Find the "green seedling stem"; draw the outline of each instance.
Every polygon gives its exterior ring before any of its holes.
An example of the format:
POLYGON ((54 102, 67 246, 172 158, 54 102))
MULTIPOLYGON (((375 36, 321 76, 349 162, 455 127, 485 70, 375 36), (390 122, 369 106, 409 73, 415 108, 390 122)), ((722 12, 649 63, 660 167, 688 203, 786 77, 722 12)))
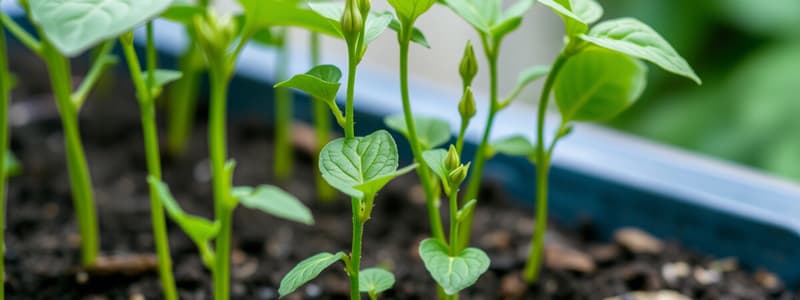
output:
MULTIPOLYGON (((148 76, 146 81, 142 74, 142 70, 132 39, 132 34, 121 40, 124 53, 136 91, 141 113, 141 123, 143 132, 146 158, 149 176, 161 180, 161 168, 158 133, 156 119, 156 96, 154 92, 156 88, 155 81, 155 73, 157 64, 152 21, 146 27, 147 35, 146 58, 148 76)), ((151 185, 150 190, 151 217, 152 227, 158 262, 158 269, 164 298, 170 300, 178 299, 172 268, 164 210, 156 190, 151 185)))

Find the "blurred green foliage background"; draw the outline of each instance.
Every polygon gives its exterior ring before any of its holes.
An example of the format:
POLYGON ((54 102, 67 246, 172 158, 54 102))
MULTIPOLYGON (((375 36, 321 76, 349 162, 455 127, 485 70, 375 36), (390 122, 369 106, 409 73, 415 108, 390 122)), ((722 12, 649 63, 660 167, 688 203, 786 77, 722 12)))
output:
POLYGON ((698 87, 689 81, 660 72, 651 72, 650 86, 642 101, 611 125, 623 130, 689 149, 763 169, 770 173, 800 181, 800 0, 605 0, 607 17, 636 16, 662 33, 695 68, 704 81, 704 85, 698 87))

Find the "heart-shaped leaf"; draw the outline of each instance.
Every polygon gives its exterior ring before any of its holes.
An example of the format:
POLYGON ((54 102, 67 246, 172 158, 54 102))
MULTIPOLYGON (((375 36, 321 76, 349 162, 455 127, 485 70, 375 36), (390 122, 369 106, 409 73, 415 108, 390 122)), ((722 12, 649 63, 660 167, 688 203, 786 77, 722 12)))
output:
POLYGON ((390 180, 409 171, 409 167, 398 171, 398 155, 396 143, 390 134, 383 129, 365 137, 343 138, 332 141, 323 148, 320 154, 319 167, 323 177, 329 184, 347 195, 359 198, 363 197, 365 193, 371 193, 376 191, 390 180))
POLYGON ((156 17, 170 6, 171 1, 155 0, 84 0, 80 1, 68 0, 28 0, 33 20, 40 25, 48 40, 65 56, 72 57, 77 55, 95 45, 129 31, 151 19, 156 17))
POLYGON ((608 120, 623 111, 635 102, 643 91, 646 85, 646 66, 639 61, 624 54, 617 52, 595 47, 584 51, 572 57, 566 62, 558 76, 554 88, 555 97, 564 122, 573 121, 593 121, 608 120))
POLYGON ((373 296, 383 292, 392 288, 395 283, 395 276, 390 272, 380 268, 368 268, 370 269, 361 270, 359 274, 359 289, 361 292, 365 292, 373 296))
POLYGON ((311 212, 302 202, 292 195, 284 191, 277 187, 268 185, 261 185, 256 188, 248 187, 237 187, 232 190, 234 196, 240 203, 246 207, 259 210, 274 216, 308 225, 312 225, 314 222, 311 212))
POLYGON ((535 161, 536 150, 536 146, 523 136, 517 135, 501 139, 496 141, 491 144, 491 148, 497 153, 510 156, 519 156, 527 158, 531 161, 535 161))
POLYGON ((291 88, 300 90, 320 100, 327 102, 334 102, 341 84, 339 82, 342 75, 341 71, 336 66, 330 65, 321 65, 313 68, 304 74, 296 75, 289 79, 274 86, 277 87, 291 88))
POLYGON ((423 159, 427 165, 439 178, 443 182, 448 182, 447 178, 449 173, 445 164, 446 159, 448 154, 448 151, 444 149, 432 149, 434 150, 429 150, 422 153, 423 159))
POLYGON ((399 19, 404 23, 410 23, 414 22, 417 18, 429 10, 436 2, 436 0, 388 0, 389 4, 394 8, 399 19))
POLYGON ((323 252, 315 255, 297 264, 290 272, 285 275, 280 284, 279 291, 280 297, 283 297, 293 292, 298 288, 317 277, 322 271, 338 261, 343 259, 345 255, 342 251, 335 254, 327 253, 323 252))
POLYGON ((624 53, 631 56, 651 62, 668 71, 691 79, 701 85, 701 80, 684 58, 680 56, 668 42, 649 26, 633 18, 622 18, 602 22, 593 27, 589 34, 580 36, 582 39, 595 45, 624 53))
MULTIPOLYGON (((430 117, 419 116, 414 118, 415 126, 418 139, 424 150, 435 148, 444 144, 451 139, 451 132, 450 125, 448 122, 441 119, 430 117)), ((385 118, 384 121, 385 125, 391 129, 396 131, 408 138, 409 134, 406 122, 403 115, 394 115, 385 118)))
POLYGON ((511 6, 505 11, 501 11, 501 1, 497 0, 444 0, 447 6, 481 33, 492 36, 497 40, 517 28, 521 22, 522 17, 533 4, 533 0, 520 0, 511 6))
POLYGON ((429 238, 423 241, 419 247, 419 253, 427 270, 438 284, 443 288, 446 294, 453 295, 466 288, 474 284, 481 275, 487 271, 490 264, 489 258, 482 250, 475 248, 465 248, 458 256, 450 256, 448 252, 448 247, 438 240, 429 238))
POLYGON ((567 36, 574 36, 588 32, 588 26, 601 18, 603 14, 602 6, 594 0, 539 0, 539 2, 548 7, 561 16, 565 24, 567 36))
POLYGON ((216 237, 220 229, 220 224, 217 222, 212 222, 208 220, 185 213, 180 207, 172 195, 167 185, 154 177, 150 176, 148 182, 151 188, 155 191, 158 198, 164 206, 169 217, 178 224, 181 228, 198 246, 205 244, 216 237))

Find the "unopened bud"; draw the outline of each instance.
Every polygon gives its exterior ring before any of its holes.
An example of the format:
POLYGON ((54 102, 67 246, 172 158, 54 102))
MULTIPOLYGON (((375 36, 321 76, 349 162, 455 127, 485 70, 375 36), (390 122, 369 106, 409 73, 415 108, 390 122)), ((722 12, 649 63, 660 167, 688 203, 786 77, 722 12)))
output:
POLYGON ((445 161, 445 166, 448 171, 450 171, 454 170, 460 166, 461 166, 460 157, 454 145, 450 145, 445 161))
POLYGON ((371 0, 359 0, 358 3, 358 7, 362 15, 363 16, 368 15, 369 12, 371 8, 371 0))
POLYGON ((465 165, 462 165, 453 170, 448 174, 448 178, 450 186, 453 187, 460 185, 466 178, 468 174, 468 172, 469 164, 465 165))
POLYGON ((470 86, 478 72, 478 65, 474 50, 470 41, 468 41, 466 45, 462 59, 460 63, 459 70, 464 86, 470 86))
POLYGON ((348 2, 343 14, 342 18, 341 23, 342 30, 346 37, 354 37, 358 35, 361 31, 363 26, 363 17, 361 12, 358 8, 354 0, 348 2))
POLYGON ((469 85, 465 90, 461 100, 458 106, 459 112, 463 120, 468 120, 475 116, 477 110, 473 92, 469 85))

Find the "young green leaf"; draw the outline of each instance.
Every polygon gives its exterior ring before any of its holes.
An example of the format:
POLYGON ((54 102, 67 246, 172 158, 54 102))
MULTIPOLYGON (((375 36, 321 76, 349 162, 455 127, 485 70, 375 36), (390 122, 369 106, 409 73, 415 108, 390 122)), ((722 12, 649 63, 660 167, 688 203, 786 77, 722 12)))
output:
POLYGON ((395 283, 395 276, 390 272, 380 268, 368 268, 370 269, 361 270, 359 274, 359 290, 370 294, 371 295, 377 295, 392 288, 395 283))
POLYGON ((161 14, 161 18, 163 18, 170 21, 187 25, 192 25, 193 20, 196 16, 200 16, 205 13, 206 9, 189 1, 181 0, 175 0, 169 8, 161 14))
MULTIPOLYGON (((435 148, 444 144, 451 139, 451 135, 450 124, 446 121, 440 119, 429 117, 415 117, 414 121, 416 126, 417 136, 424 150, 435 148)), ((385 118, 384 121, 385 125, 391 129, 396 131, 408 138, 409 135, 405 119, 403 115, 394 115, 385 118)))
POLYGON ((290 79, 275 85, 275 87, 280 87, 298 89, 318 99, 328 102, 334 102, 339 89, 341 85, 339 82, 342 76, 341 72, 336 66, 330 65, 321 65, 313 68, 304 74, 296 75, 290 79))
POLYGON ((288 220, 308 225, 314 224, 313 216, 310 211, 302 202, 292 195, 284 191, 277 187, 268 185, 261 185, 256 188, 248 187, 237 187, 233 189, 233 195, 240 203, 246 207, 259 210, 268 214, 288 220))
POLYGON ((16 157, 11 151, 6 151, 6 154, 4 158, 5 162, 5 172, 6 176, 11 177, 17 176, 17 175, 21 174, 22 170, 22 165, 16 157))
POLYGON ((531 161, 535 161, 536 146, 523 136, 518 135, 505 138, 496 141, 491 144, 492 152, 510 156, 519 156, 527 158, 531 161))
POLYGON ((595 45, 624 53, 631 56, 651 62, 668 71, 691 79, 701 85, 701 80, 684 58, 679 55, 668 42, 649 26, 633 18, 622 18, 602 22, 593 27, 589 34, 581 35, 582 39, 595 45))
POLYGON ((323 177, 329 184, 347 195, 360 198, 366 193, 370 193, 376 191, 390 180, 411 170, 414 166, 398 170, 398 155, 396 143, 390 134, 384 130, 380 130, 365 137, 342 138, 332 141, 321 150, 319 161, 319 167, 323 177))
POLYGON ((449 171, 447 167, 445 162, 448 154, 448 151, 444 149, 432 149, 434 150, 429 150, 422 153, 423 158, 428 167, 437 175, 442 182, 447 182, 449 171))
POLYGON ((563 67, 555 83, 554 92, 557 104, 565 123, 569 121, 592 121, 607 120, 623 111, 635 102, 643 91, 646 85, 646 66, 638 60, 621 53, 600 48, 590 48, 570 58, 563 67))
MULTIPOLYGON (((160 88, 168 84, 178 80, 182 77, 182 72, 173 70, 157 69, 153 73, 155 88, 160 88)), ((150 72, 146 71, 142 71, 143 79, 144 77, 145 82, 149 82, 150 78, 150 72)))
POLYGON ((571 37, 586 33, 589 25, 599 20, 603 14, 602 6, 594 0, 539 0, 539 2, 548 7, 561 16, 564 21, 566 30, 567 36, 571 37))
POLYGON ((171 219, 177 223, 181 228, 198 246, 203 243, 207 243, 211 240, 216 237, 220 229, 220 223, 211 221, 185 213, 180 207, 172 195, 166 184, 152 176, 148 176, 148 184, 156 191, 158 198, 162 203, 171 219))
MULTIPOLYGON (((341 33, 338 22, 332 22, 318 13, 302 4, 306 1, 292 0, 238 0, 241 6, 244 8, 246 21, 243 30, 247 34, 251 35, 274 26, 294 26, 301 27, 316 32, 336 37, 341 37, 341 33)), ((314 7, 318 4, 314 2, 314 7)))
MULTIPOLYGON (((411 42, 413 42, 430 49, 431 47, 426 38, 423 32, 416 27, 413 27, 411 35, 411 42)), ((393 19, 391 23, 390 23, 388 27, 396 32, 400 32, 401 28, 401 24, 397 19, 393 19)))
POLYGON ((520 73, 515 87, 511 94, 504 100, 502 106, 504 107, 511 103, 515 99, 519 96, 523 89, 533 82, 542 78, 548 75, 550 71, 550 66, 542 65, 537 65, 524 70, 520 73))
POLYGON ((423 241, 419 247, 419 253, 427 270, 438 284, 443 288, 446 294, 452 295, 474 284, 481 275, 487 271, 490 264, 489 258, 482 250, 475 248, 466 248, 457 256, 453 257, 448 254, 448 247, 438 240, 429 238, 423 241))
POLYGON ((301 262, 286 274, 280 283, 279 292, 280 297, 283 297, 293 292, 298 288, 317 277, 322 271, 331 265, 342 259, 346 256, 342 251, 334 254, 324 252, 315 255, 301 262))
POLYGON ((385 12, 381 13, 370 13, 366 20, 364 36, 365 36, 365 46, 369 44, 379 37, 388 27, 394 18, 393 14, 389 12, 385 12))
POLYGON ((388 0, 389 4, 394 8, 398 17, 402 22, 407 23, 412 23, 420 16, 430 9, 436 2, 436 0, 388 0))
POLYGON ((511 6, 504 12, 501 11, 501 1, 497 0, 443 0, 449 8, 473 26, 475 29, 484 34, 499 38, 512 31, 518 27, 524 14, 533 5, 533 0, 520 0, 511 6))
POLYGON ((28 0, 33 20, 41 26, 48 40, 65 56, 73 57, 101 42, 116 37, 157 16, 169 7, 172 1, 154 0, 88 0, 80 1, 58 0, 28 0))

